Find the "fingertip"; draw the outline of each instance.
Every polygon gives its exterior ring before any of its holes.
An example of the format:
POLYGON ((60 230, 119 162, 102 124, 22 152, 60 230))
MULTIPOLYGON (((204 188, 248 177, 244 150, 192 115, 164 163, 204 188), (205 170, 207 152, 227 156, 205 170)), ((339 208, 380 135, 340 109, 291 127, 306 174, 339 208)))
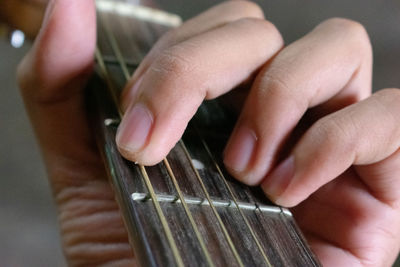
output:
POLYGON ((141 150, 143 149, 148 142, 151 132, 154 120, 152 114, 145 104, 141 103, 136 103, 126 112, 118 129, 116 137, 116 142, 121 151, 130 158, 135 155, 141 150))
POLYGON ((116 138, 116 143, 119 151, 123 157, 129 160, 142 165, 149 166, 159 163, 166 155, 170 150, 168 145, 155 138, 154 134, 155 130, 155 119, 152 111, 148 108, 146 104, 139 102, 129 107, 126 112, 117 131, 116 138))
POLYGON ((272 200, 279 201, 280 196, 284 193, 293 179, 295 172, 295 163, 294 156, 289 156, 276 167, 272 172, 272 173, 267 176, 262 183, 261 186, 266 195, 272 200))
POLYGON ((224 154, 224 164, 230 169, 236 173, 240 173, 245 171, 247 169, 253 155, 256 144, 258 139, 254 131, 248 127, 244 125, 240 125, 234 132, 229 141, 225 149, 224 154))
POLYGON ((36 79, 42 82, 48 88, 57 88, 91 68, 93 64, 96 39, 96 31, 95 10, 94 1, 68 0, 55 0, 50 2, 46 12, 46 16, 39 34, 35 41, 33 48, 29 53, 29 57, 28 66, 34 69, 36 79))
POLYGON ((150 153, 145 149, 137 152, 131 151, 128 147, 128 149, 122 146, 117 145, 118 150, 123 157, 128 160, 135 163, 136 164, 138 164, 146 166, 152 166, 157 164, 161 162, 164 158, 163 154, 159 153, 153 154, 155 153, 150 153))
POLYGON ((268 198, 274 203, 279 206, 286 208, 292 208, 296 206, 300 203, 300 201, 290 198, 282 196, 274 199, 267 195, 268 198))

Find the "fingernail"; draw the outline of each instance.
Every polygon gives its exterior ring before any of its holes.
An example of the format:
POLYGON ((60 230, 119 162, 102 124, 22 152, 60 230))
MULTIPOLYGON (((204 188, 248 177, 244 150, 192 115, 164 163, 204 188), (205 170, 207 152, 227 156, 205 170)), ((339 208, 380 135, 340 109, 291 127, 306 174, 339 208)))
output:
POLYGON ((263 182, 261 186, 266 195, 270 197, 272 201, 279 197, 285 190, 288 186, 294 175, 294 156, 290 156, 278 165, 272 173, 266 177, 265 181, 263 182))
POLYGON ((224 155, 224 164, 229 168, 237 172, 244 171, 247 167, 252 157, 253 153, 257 140, 256 134, 252 130, 245 126, 240 126, 234 133, 229 142, 225 150, 224 155))
POLYGON ((125 115, 118 129, 117 135, 116 139, 119 146, 124 149, 128 150, 130 152, 136 152, 144 146, 146 142, 153 123, 153 118, 151 113, 148 109, 144 104, 139 103, 133 106, 125 115))
POLYGON ((129 106, 129 102, 130 103, 135 101, 138 90, 142 82, 143 78, 143 76, 142 76, 132 85, 128 85, 128 87, 123 91, 121 105, 122 110, 126 110, 129 106))

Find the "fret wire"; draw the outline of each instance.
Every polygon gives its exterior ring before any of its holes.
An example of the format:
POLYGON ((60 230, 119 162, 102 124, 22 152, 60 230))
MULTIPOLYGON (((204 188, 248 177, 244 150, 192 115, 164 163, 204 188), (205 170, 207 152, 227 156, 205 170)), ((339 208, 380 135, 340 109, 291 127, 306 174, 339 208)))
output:
POLYGON ((182 140, 179 140, 179 142, 184 151, 185 154, 190 163, 191 166, 196 175, 197 179, 199 182, 205 195, 216 218, 226 239, 235 258, 239 265, 239 266, 243 267, 244 266, 242 261, 238 253, 228 232, 212 201, 208 191, 205 186, 200 175, 194 165, 191 157, 185 145, 182 140))
POLYGON ((167 170, 176 190, 183 207, 188 218, 197 238, 201 248, 206 258, 207 262, 209 266, 215 266, 211 259, 211 257, 206 247, 200 232, 195 222, 194 221, 192 214, 180 189, 179 185, 167 159, 166 157, 163 161, 165 165, 167 170))
POLYGON ((255 242, 259 250, 262 255, 264 260, 267 265, 267 266, 272 267, 272 266, 266 255, 262 246, 254 231, 243 212, 240 208, 236 197, 231 187, 228 183, 219 165, 216 161, 203 137, 199 132, 197 126, 194 127, 199 136, 202 143, 208 154, 212 160, 219 174, 230 194, 234 202, 236 207, 244 221, 251 234, 251 235, 255 242))
MULTIPOLYGON (((165 216, 158 201, 153 187, 146 170, 143 165, 139 164, 139 167, 145 183, 151 197, 153 205, 159 218, 166 236, 171 248, 175 261, 178 266, 184 266, 183 262, 169 226, 165 216)), ((123 73, 127 81, 129 78, 129 73, 117 43, 113 34, 109 29, 108 24, 106 27, 106 22, 102 21, 102 25, 105 26, 106 34, 112 46, 113 51, 115 54, 120 64, 119 64, 123 73)), ((114 97, 114 100, 119 99, 116 97, 114 97)), ((114 91, 113 95, 115 96, 116 92, 114 91)), ((116 102, 118 107, 119 107, 118 102, 116 102)), ((111 84, 111 80, 109 78, 110 82, 111 84)), ((122 117, 120 112, 121 119, 122 117)))
MULTIPOLYGON (((172 236, 171 230, 169 229, 168 224, 159 204, 156 200, 157 198, 154 191, 145 169, 143 165, 139 165, 140 170, 145 182, 146 186, 153 201, 153 205, 160 220, 164 231, 171 248, 175 260, 178 266, 184 266, 180 255, 175 242, 172 236)), ((101 70, 107 82, 109 90, 112 95, 115 95, 115 90, 108 73, 103 61, 100 50, 97 47, 96 52, 96 56, 101 70)), ((118 103, 113 96, 116 105, 118 108, 118 103)), ((120 115, 121 118, 121 112, 120 115)))
POLYGON ((145 183, 151 197, 153 201, 152 202, 155 208, 162 225, 168 241, 169 241, 175 260, 178 266, 184 266, 182 259, 179 252, 176 244, 172 235, 172 233, 168 225, 168 223, 164 214, 158 201, 152 185, 146 170, 144 166, 140 164, 139 167, 144 178, 145 183))

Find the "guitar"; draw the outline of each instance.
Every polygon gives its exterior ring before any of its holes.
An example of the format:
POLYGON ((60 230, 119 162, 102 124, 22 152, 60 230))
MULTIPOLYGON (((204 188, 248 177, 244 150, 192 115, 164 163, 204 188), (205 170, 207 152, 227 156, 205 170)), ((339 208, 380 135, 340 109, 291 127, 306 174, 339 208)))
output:
POLYGON ((98 144, 128 231, 130 242, 140 265, 145 266, 319 266, 320 264, 309 248, 298 228, 289 210, 273 205, 258 188, 250 188, 236 181, 227 173, 222 164, 221 153, 234 123, 234 117, 231 112, 220 105, 217 100, 204 102, 190 123, 184 135, 165 159, 159 165, 147 167, 125 160, 118 152, 115 140, 116 131, 122 114, 118 107, 119 94, 127 81, 144 56, 160 36, 172 27, 178 26, 181 22, 178 16, 150 8, 131 4, 126 1, 97 0, 98 47, 96 51, 96 72, 88 87, 88 103, 98 144))

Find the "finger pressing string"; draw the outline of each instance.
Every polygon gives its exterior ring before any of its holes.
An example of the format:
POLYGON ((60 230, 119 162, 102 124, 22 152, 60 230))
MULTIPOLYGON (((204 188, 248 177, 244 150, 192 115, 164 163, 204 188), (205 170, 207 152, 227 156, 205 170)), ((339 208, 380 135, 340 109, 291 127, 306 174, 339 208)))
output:
POLYGON ((179 27, 170 31, 162 37, 145 57, 121 94, 121 102, 122 110, 126 110, 131 102, 134 101, 139 85, 143 75, 152 63, 160 56, 164 50, 188 39, 212 30, 218 27, 222 27, 228 23, 244 18, 258 18, 263 19, 264 17, 262 9, 255 3, 248 1, 227 1, 212 8, 187 21, 179 27))
POLYGON ((33 46, 20 65, 18 71, 18 79, 24 101, 35 129, 36 134, 42 149, 47 166, 53 166, 48 170, 55 190, 59 190, 68 183, 76 183, 80 180, 94 179, 91 177, 73 177, 74 173, 68 173, 68 177, 59 178, 67 170, 61 170, 56 167, 62 161, 73 168, 77 165, 90 160, 94 162, 100 158, 96 154, 88 125, 84 100, 84 86, 92 67, 96 38, 95 9, 93 0, 57 0, 50 3, 44 25, 33 46))
MULTIPOLYGON (((385 89, 375 94, 369 98, 325 117, 316 122, 307 132, 296 146, 289 157, 285 160, 269 175, 265 179, 261 186, 267 195, 278 204, 290 207, 298 204, 323 185, 337 177, 352 165, 370 165, 383 161, 398 150, 400 146, 400 101, 400 89, 385 89)), ((371 187, 372 193, 378 188, 381 195, 394 195, 398 197, 400 181, 393 179, 392 175, 381 176, 379 181, 368 180, 368 176, 363 177, 365 183, 371 187), (379 186, 389 184, 384 180, 389 178, 391 186, 379 186)), ((393 175, 398 174, 398 167, 393 170, 393 175)))
POLYGON ((372 51, 367 33, 359 23, 349 20, 336 18, 325 21, 304 37, 283 49, 272 61, 267 63, 257 76, 232 135, 225 150, 224 162, 230 172, 242 182, 253 185, 260 183, 268 173, 279 158, 282 148, 295 127, 308 109, 319 105, 324 106, 328 105, 330 109, 356 102, 368 96, 371 90, 371 81, 372 51))
POLYGON ((274 25, 264 20, 251 18, 247 18, 230 23, 224 26, 189 39, 166 50, 155 60, 144 75, 138 91, 139 96, 127 111, 120 125, 117 136, 117 144, 122 154, 129 159, 147 165, 152 165, 162 160, 182 135, 187 124, 204 99, 212 99, 225 93, 248 78, 256 70, 278 52, 283 44, 283 40, 274 25))

